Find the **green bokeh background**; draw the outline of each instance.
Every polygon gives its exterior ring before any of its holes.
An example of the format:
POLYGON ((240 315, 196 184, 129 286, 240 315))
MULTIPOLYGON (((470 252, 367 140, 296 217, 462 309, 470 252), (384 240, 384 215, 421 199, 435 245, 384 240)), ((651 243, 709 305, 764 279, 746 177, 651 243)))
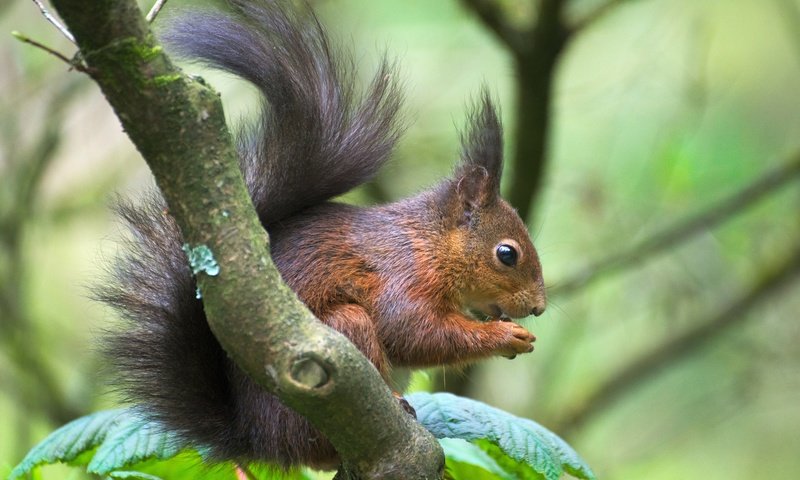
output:
MULTIPOLYGON (((592 261, 624 249, 732 193, 800 151, 800 12, 797 0, 629 0, 578 36, 562 58, 556 77, 549 163, 545 186, 529 224, 544 267, 546 282, 553 287, 592 261)), ((96 87, 48 54, 12 39, 14 29, 70 55, 74 49, 42 19, 32 2, 0 2, 0 177, 8 180, 54 118, 62 137, 22 224, 19 251, 0 246, 0 288, 14 298, 19 311, 13 317, 5 304, 0 316, 0 474, 56 426, 46 402, 49 392, 40 382, 41 373, 19 358, 37 357, 71 411, 83 413, 117 404, 102 378, 103 363, 92 346, 99 331, 113 324, 113 313, 89 300, 91 283, 99 282, 123 232, 107 209, 115 192, 132 196, 153 184, 148 171, 96 87), (49 111, 56 93, 72 80, 81 84, 60 119, 49 111)), ((620 393, 617 401, 565 436, 603 479, 716 479, 795 478, 800 470, 800 288, 794 283, 751 310, 741 324, 717 336, 698 353, 648 374, 646 382, 620 393)), ((553 296, 546 314, 522 322, 539 337, 533 355, 487 361, 466 382, 476 398, 551 427, 615 372, 676 333, 704 321, 737 298, 783 258, 800 240, 800 187, 795 183, 662 255, 641 259, 623 274, 605 277, 572 297, 553 296)), ((463 124, 466 103, 484 83, 499 99, 508 134, 505 144, 513 146, 514 68, 507 50, 458 2, 450 0, 327 0, 314 3, 335 38, 353 49, 365 79, 385 48, 398 57, 408 98, 405 114, 413 123, 378 182, 393 199, 412 194, 447 174, 458 154, 457 127, 463 124)), ((231 77, 188 68, 202 74, 222 92, 229 117, 235 122, 254 112, 254 91, 231 77)), ((0 214, 9 215, 14 190, 0 180, 0 214)), ((536 2, 502 1, 523 20, 536 2)), ((568 14, 578 17, 600 1, 573 0, 568 14)), ((80 478, 79 472, 49 466, 44 478, 80 478)), ((371 202, 367 191, 350 193, 348 201, 371 202)), ((459 373, 446 372, 445 384, 459 373)), ((172 2, 168 9, 190 2, 172 2)))

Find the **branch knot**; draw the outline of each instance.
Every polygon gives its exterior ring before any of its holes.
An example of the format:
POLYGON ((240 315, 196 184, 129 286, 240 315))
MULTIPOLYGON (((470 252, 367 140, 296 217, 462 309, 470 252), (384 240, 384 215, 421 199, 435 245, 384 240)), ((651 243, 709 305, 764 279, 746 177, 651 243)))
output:
POLYGON ((291 366, 290 371, 290 379, 296 388, 308 391, 310 390, 317 391, 317 393, 324 394, 331 390, 333 384, 330 364, 324 359, 320 357, 314 352, 306 352, 296 357, 291 366))

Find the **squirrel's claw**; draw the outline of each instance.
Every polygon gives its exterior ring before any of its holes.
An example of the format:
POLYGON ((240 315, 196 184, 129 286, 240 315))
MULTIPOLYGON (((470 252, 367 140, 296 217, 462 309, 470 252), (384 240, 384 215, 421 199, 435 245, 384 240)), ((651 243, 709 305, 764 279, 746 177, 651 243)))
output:
POLYGON ((401 406, 412 418, 417 419, 416 411, 404 397, 400 393, 396 392, 392 392, 394 397, 397 399, 401 406))

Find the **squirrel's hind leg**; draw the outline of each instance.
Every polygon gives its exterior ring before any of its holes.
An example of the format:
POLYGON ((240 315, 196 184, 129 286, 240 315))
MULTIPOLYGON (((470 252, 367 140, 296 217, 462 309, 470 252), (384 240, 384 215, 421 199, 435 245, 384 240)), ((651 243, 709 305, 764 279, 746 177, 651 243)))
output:
POLYGON ((345 335, 377 369, 385 381, 389 382, 390 367, 383 346, 379 339, 376 327, 372 319, 364 308, 356 304, 344 304, 336 307, 327 314, 321 317, 322 322, 345 335))
MULTIPOLYGON (((330 313, 322 318, 323 322, 345 335, 376 367, 386 382, 391 386, 390 377, 390 368, 384 348, 378 337, 377 329, 372 319, 364 308, 355 304, 346 304, 337 307, 330 313)), ((401 394, 393 390, 393 394, 405 411, 416 419, 416 413, 413 407, 403 398, 401 394)))

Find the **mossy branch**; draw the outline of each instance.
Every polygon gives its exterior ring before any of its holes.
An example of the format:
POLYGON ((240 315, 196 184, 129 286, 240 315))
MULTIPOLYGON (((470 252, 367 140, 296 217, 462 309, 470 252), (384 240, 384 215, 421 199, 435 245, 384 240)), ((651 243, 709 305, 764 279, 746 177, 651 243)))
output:
POLYGON ((319 323, 283 282, 269 255, 269 240, 254 211, 246 190, 218 95, 202 82, 188 77, 175 67, 157 42, 133 0, 101 0, 88 9, 82 0, 55 0, 54 5, 74 35, 89 72, 114 109, 123 126, 149 166, 189 246, 207 245, 219 266, 218 274, 197 273, 209 324, 219 341, 235 362, 263 386, 306 417, 330 439, 341 455, 350 478, 431 479, 440 476, 444 458, 435 439, 402 410, 373 367, 345 337, 319 323))

